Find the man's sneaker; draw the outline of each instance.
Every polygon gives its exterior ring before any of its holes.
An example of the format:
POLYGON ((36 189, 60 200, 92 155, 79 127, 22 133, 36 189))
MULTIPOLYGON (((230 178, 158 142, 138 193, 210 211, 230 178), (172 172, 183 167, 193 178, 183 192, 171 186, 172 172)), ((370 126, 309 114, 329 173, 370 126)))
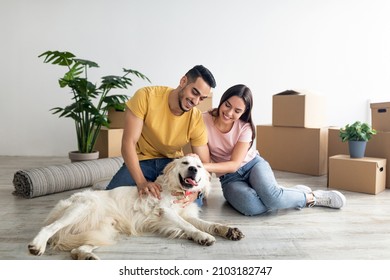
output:
POLYGON ((293 189, 304 191, 302 192, 306 193, 312 193, 312 189, 310 187, 303 185, 296 185, 290 188, 293 189))
POLYGON ((318 190, 313 192, 314 200, 313 204, 312 202, 309 207, 318 206, 340 209, 341 208, 345 205, 346 201, 346 200, 345 196, 341 193, 337 191, 328 191, 318 190))

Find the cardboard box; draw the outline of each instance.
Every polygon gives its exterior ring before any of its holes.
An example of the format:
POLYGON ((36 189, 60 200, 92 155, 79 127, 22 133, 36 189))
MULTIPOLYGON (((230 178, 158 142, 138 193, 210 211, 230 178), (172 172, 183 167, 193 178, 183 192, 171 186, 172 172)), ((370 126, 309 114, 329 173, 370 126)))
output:
POLYGON ((116 111, 115 109, 111 108, 108 111, 108 118, 110 122, 110 129, 124 128, 124 120, 125 112, 123 111, 116 111))
POLYGON ((342 142, 341 138, 339 137, 339 133, 340 127, 329 127, 328 138, 328 157, 340 154, 349 154, 349 151, 348 142, 342 142))
POLYGON ((102 128, 98 136, 95 146, 95 150, 99 150, 99 158, 116 157, 121 156, 121 149, 122 141, 123 129, 108 129, 104 127, 105 128, 102 128))
POLYGON ((259 125, 257 128, 257 149, 262 157, 269 162, 273 169, 278 170, 317 176, 323 175, 327 173, 327 162, 328 128, 303 128, 281 127, 266 125, 259 125))
POLYGON ((386 102, 382 103, 372 103, 370 104, 371 110, 372 124, 371 126, 378 131, 386 132, 390 132, 390 102, 386 102))
POLYGON ((336 155, 329 158, 329 176, 328 187, 337 189, 372 194, 377 194, 381 192, 385 189, 386 179, 386 159, 367 157, 356 159, 358 158, 352 158, 348 155, 336 155))
MULTIPOLYGON (((390 132, 384 132, 378 131, 377 134, 372 136, 371 140, 367 142, 365 157, 383 158, 390 162, 390 132)), ((339 136, 339 129, 341 128, 335 127, 329 127, 328 148, 328 156, 330 157, 335 155, 342 154, 349 155, 348 142, 342 142, 339 136)), ((386 168, 386 188, 390 188, 390 168, 386 168)))
POLYGON ((315 128, 324 127, 326 126, 325 101, 324 97, 311 93, 300 91, 289 90, 273 95, 273 97, 272 125, 277 126, 300 127, 315 128))
POLYGON ((204 112, 209 110, 213 108, 212 99, 213 101, 213 93, 209 93, 211 94, 207 98, 202 101, 196 106, 200 111, 204 112))

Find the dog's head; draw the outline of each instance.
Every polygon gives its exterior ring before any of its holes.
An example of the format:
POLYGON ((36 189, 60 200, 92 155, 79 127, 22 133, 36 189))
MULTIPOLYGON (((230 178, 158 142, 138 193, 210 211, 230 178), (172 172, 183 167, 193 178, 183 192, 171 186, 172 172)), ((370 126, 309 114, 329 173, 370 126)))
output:
POLYGON ((169 187, 171 191, 196 192, 200 191, 207 194, 209 190, 211 176, 205 169, 201 161, 198 157, 194 156, 185 156, 174 160, 168 164, 165 168, 163 172, 162 179, 167 181, 169 187))

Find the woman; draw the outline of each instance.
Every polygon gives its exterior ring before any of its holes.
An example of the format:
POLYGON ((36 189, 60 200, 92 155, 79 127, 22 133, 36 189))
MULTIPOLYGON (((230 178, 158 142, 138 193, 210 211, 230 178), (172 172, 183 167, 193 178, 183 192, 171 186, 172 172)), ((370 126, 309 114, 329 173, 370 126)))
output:
POLYGON ((255 130, 251 114, 253 99, 251 91, 247 86, 239 84, 231 87, 224 93, 217 108, 202 114, 208 131, 208 145, 212 162, 203 164, 209 172, 215 172, 220 179, 224 196, 231 206, 241 213, 248 216, 258 215, 270 211, 280 209, 322 206, 333 208, 342 208, 346 201, 344 195, 337 191, 312 191, 309 187, 301 185, 290 188, 285 188, 278 185, 273 172, 268 162, 259 155, 254 146, 255 130))

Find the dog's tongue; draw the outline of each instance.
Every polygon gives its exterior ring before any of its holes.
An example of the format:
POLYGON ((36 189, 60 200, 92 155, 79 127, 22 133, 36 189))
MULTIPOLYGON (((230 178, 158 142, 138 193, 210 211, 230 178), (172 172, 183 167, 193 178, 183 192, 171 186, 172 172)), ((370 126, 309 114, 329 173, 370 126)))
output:
POLYGON ((189 184, 193 186, 197 186, 198 185, 196 181, 189 177, 184 179, 185 183, 189 184))

